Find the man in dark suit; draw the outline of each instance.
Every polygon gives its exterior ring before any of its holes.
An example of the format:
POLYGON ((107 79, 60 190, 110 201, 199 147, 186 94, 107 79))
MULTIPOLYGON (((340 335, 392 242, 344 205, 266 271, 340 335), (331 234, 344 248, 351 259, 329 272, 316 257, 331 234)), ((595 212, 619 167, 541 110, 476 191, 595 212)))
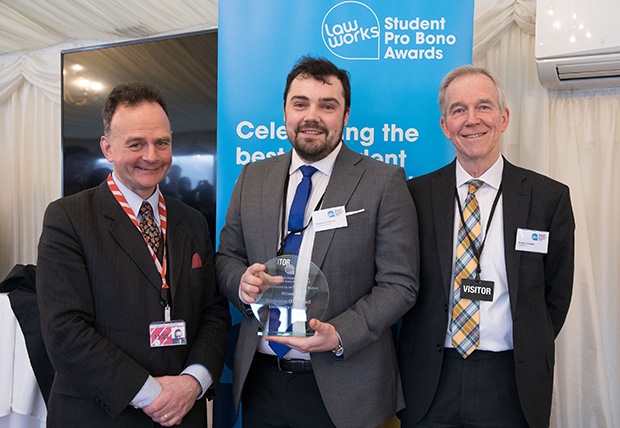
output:
POLYGON ((288 75, 284 96, 284 111, 287 134, 293 148, 292 152, 244 166, 232 195, 216 258, 216 268, 220 289, 243 314, 233 369, 233 386, 235 402, 243 401, 243 427, 376 427, 395 414, 404 404, 391 328, 392 324, 414 304, 417 292, 417 241, 415 211, 406 188, 403 170, 351 151, 341 139, 349 117, 350 89, 348 73, 326 60, 304 57, 288 75), (310 337, 269 337, 265 340, 257 335, 262 326, 248 308, 260 297, 264 288, 277 282, 277 276, 266 275, 264 263, 276 256, 279 248, 285 251, 293 236, 300 236, 299 257, 310 260, 323 271, 329 286, 329 303, 322 319, 310 319, 310 327, 316 332, 310 337), (304 231, 294 235, 287 220, 294 195, 308 165, 317 169, 311 177, 312 189, 305 210, 304 231), (316 218, 329 209, 339 211, 346 222, 342 227, 318 228, 316 218), (292 348, 280 358, 268 345, 274 341, 292 348))
POLYGON ((574 263, 574 220, 567 186, 537 173, 513 166, 500 155, 499 139, 510 121, 502 84, 488 70, 464 65, 448 73, 440 86, 441 127, 456 149, 456 160, 435 172, 410 180, 408 186, 417 210, 421 246, 420 293, 416 305, 403 319, 398 351, 404 386, 407 408, 399 414, 403 427, 458 427, 465 426, 504 427, 543 427, 549 425, 554 367, 554 340, 563 325, 571 299, 574 263), (480 221, 468 220, 476 211, 480 221))
POLYGON ((206 426, 206 397, 212 397, 222 370, 230 319, 227 302, 219 293, 215 281, 213 252, 205 219, 200 213, 172 198, 163 198, 158 187, 172 163, 172 135, 165 102, 159 90, 149 85, 135 83, 117 86, 108 97, 103 111, 104 131, 100 144, 103 153, 114 166, 113 172, 100 186, 52 202, 46 212, 39 247, 37 288, 44 340, 56 373, 48 406, 47 427, 103 427, 206 426), (172 347, 172 333, 176 328, 185 329, 187 344, 172 347), (151 231, 141 233, 142 224, 147 224, 151 231))

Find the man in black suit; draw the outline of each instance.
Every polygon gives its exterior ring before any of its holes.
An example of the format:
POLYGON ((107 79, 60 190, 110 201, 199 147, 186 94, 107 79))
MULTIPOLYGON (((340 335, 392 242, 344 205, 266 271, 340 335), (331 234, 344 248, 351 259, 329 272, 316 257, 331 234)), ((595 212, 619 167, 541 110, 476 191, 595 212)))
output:
POLYGON ((206 426, 206 397, 211 397, 221 374, 230 320, 227 302, 218 292, 214 274, 214 256, 205 219, 200 213, 178 201, 161 195, 158 185, 164 178, 172 162, 172 135, 165 102, 159 90, 149 85, 136 83, 116 86, 108 97, 103 111, 104 133, 100 143, 103 154, 114 166, 113 172, 100 186, 52 202, 46 212, 39 247, 37 287, 44 340, 56 373, 48 408, 47 427, 103 427, 206 426), (186 345, 173 343, 172 337, 176 327, 185 331, 186 345), (146 223, 151 230, 141 232, 142 223, 146 223))
POLYGON ((501 156, 499 141, 509 122, 503 86, 488 70, 464 65, 448 73, 441 84, 439 98, 442 130, 456 147, 456 160, 435 172, 410 180, 408 186, 417 210, 420 238, 420 291, 416 304, 404 317, 399 346, 399 362, 402 374, 407 408, 399 413, 403 427, 450 427, 471 426, 500 427, 543 427, 549 425, 554 369, 554 340, 563 325, 569 306, 572 291, 574 263, 574 221, 568 187, 547 177, 512 165, 501 156), (468 219, 476 211, 480 221, 468 219))

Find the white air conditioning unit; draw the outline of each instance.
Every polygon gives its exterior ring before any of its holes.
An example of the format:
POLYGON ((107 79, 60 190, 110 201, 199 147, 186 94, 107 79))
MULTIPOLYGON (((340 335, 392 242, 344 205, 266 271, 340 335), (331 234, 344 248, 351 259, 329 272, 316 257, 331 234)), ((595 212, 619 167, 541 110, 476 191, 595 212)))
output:
POLYGON ((541 84, 549 89, 570 89, 620 86, 620 0, 537 0, 536 35, 536 44, 535 53, 538 73, 541 84))

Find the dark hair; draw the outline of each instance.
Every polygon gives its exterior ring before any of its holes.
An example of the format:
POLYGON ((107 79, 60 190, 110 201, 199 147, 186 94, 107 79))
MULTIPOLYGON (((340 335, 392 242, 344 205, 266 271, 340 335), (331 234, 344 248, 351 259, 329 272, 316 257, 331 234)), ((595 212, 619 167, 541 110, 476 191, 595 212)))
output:
POLYGON ((159 104, 168 116, 167 104, 160 89, 153 85, 139 82, 131 82, 122 84, 116 86, 107 97, 102 113, 104 129, 104 135, 109 136, 110 132, 110 126, 112 118, 115 112, 120 105, 131 107, 144 103, 155 103, 159 104))
POLYGON ((309 77, 327 84, 326 78, 334 76, 341 81, 343 88, 343 94, 345 102, 345 112, 350 108, 351 100, 351 90, 349 77, 349 73, 345 70, 337 68, 332 62, 324 58, 316 58, 308 56, 302 56, 297 62, 287 77, 284 95, 284 103, 286 106, 286 100, 292 81, 299 76, 309 77))

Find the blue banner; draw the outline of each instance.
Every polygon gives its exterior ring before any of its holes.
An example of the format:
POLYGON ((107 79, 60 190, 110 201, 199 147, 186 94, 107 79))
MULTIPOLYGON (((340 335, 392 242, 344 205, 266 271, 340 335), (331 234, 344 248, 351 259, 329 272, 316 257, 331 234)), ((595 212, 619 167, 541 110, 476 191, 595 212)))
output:
POLYGON ((451 69, 471 62, 472 52, 474 0, 429 1, 417 0, 387 1, 267 0, 227 0, 219 3, 217 195, 217 230, 221 228, 234 183, 244 164, 286 152, 291 148, 284 129, 283 114, 283 95, 286 76, 301 55, 323 56, 351 73, 352 97, 350 120, 343 137, 350 148, 382 161, 403 166, 410 177, 435 170, 455 157, 453 147, 440 130, 437 92, 441 79, 451 69))
POLYGON ((350 118, 343 137, 349 148, 384 162, 402 166, 410 178, 434 170, 454 159, 454 149, 439 127, 440 113, 437 104, 438 87, 444 75, 457 66, 471 63, 474 13, 474 0, 429 1, 425 0, 378 0, 356 1, 304 0, 227 0, 219 2, 217 194, 217 231, 222 227, 234 184, 244 164, 287 152, 292 148, 286 136, 283 118, 283 95, 286 77, 298 59, 304 55, 324 57, 350 73, 352 94, 350 118))

